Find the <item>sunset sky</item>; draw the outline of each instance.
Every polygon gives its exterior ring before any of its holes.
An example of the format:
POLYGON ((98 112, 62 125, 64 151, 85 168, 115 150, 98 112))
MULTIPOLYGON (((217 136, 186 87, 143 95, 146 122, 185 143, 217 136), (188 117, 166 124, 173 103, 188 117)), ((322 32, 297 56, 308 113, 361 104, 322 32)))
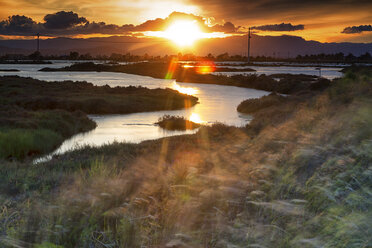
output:
POLYGON ((307 40, 314 40, 324 42, 372 42, 372 0, 302 0, 258 0, 254 1, 242 0, 160 0, 156 1, 136 0, 64 0, 0 0, 0 34, 3 39, 29 37, 38 32, 54 37, 60 36, 81 37, 104 36, 112 35, 155 36, 165 37, 167 35, 159 33, 168 30, 174 22, 181 19, 193 20, 199 25, 201 32, 209 34, 202 37, 221 37, 228 35, 239 35, 245 33, 248 26, 253 27, 253 31, 260 35, 289 35, 300 36, 307 40), (174 14, 169 17, 172 12, 186 13, 191 15, 174 14), (8 20, 8 16, 18 15, 20 16, 8 20))

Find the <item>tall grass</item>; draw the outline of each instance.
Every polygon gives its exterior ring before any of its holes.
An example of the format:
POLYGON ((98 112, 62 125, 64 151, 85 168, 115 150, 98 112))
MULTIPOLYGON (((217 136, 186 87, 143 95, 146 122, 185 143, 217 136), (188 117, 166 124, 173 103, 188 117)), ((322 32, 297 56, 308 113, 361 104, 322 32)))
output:
MULTIPOLYGON (((372 147, 370 86, 357 76, 353 80, 345 79, 354 86, 344 88, 336 82, 329 90, 296 103, 296 107, 288 106, 285 118, 281 116, 283 112, 274 110, 282 106, 272 106, 270 125, 265 124, 255 136, 248 135, 245 128, 228 127, 221 124, 201 128, 195 135, 172 137, 136 144, 115 144, 98 148, 87 148, 61 156, 50 162, 30 168, 26 163, 0 163, 0 204, 5 211, 0 216, 0 233, 8 239, 0 239, 0 245, 6 240, 19 244, 23 243, 35 245, 57 245, 68 247, 258 247, 372 247, 371 211, 372 207, 372 147), (343 95, 352 95, 351 101, 342 101, 343 95), (7 199, 18 199, 10 204, 7 199), (329 93, 336 90, 337 94, 329 93)), ((261 109, 256 116, 256 122, 266 122, 268 110, 261 109)))
POLYGON ((22 159, 26 157, 31 155, 40 154, 50 151, 63 141, 62 135, 47 129, 38 129, 34 130, 30 129, 14 129, 8 130, 0 130, 0 158, 13 158, 22 159))

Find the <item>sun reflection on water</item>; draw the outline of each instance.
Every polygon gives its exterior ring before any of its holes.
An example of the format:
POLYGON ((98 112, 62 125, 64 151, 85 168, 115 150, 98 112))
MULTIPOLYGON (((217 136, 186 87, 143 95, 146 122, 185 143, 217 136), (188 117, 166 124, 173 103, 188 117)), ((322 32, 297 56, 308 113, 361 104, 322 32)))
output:
POLYGON ((198 93, 198 89, 190 87, 183 87, 178 84, 175 82, 173 82, 172 88, 180 92, 181 93, 189 95, 194 95, 198 93))
POLYGON ((199 62, 196 67, 196 72, 200 74, 208 74, 214 72, 216 69, 216 67, 213 61, 201 61, 203 62, 199 62))
POLYGON ((201 124, 202 122, 203 124, 203 120, 200 118, 199 114, 195 113, 192 113, 189 118, 189 120, 195 123, 201 124))

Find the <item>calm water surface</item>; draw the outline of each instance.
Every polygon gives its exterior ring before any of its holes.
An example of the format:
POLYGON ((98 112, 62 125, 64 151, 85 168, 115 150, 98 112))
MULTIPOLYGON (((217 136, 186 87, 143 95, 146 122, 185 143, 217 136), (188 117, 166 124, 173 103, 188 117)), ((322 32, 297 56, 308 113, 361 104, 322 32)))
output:
MULTIPOLYGON (((240 74, 256 74, 260 75, 261 74, 270 75, 280 73, 298 74, 313 75, 319 76, 319 71, 317 67, 311 66, 306 67, 286 66, 253 66, 243 67, 237 66, 233 68, 250 68, 256 70, 255 72, 216 72, 212 74, 228 75, 228 76, 240 74)), ((343 68, 331 67, 321 67, 321 76, 331 80, 335 78, 341 77, 343 74, 339 71, 343 68)))

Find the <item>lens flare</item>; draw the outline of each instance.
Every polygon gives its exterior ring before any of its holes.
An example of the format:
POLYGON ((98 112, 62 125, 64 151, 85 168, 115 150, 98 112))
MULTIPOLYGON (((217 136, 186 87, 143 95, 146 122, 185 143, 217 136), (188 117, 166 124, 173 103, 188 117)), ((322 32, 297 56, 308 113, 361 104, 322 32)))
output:
POLYGON ((202 61, 204 62, 199 62, 196 67, 196 72, 200 74, 208 74, 214 72, 216 69, 214 62, 210 61, 202 61))
POLYGON ((178 59, 174 58, 173 57, 169 65, 169 67, 167 73, 165 77, 165 79, 172 79, 175 71, 176 71, 178 64, 178 59))

